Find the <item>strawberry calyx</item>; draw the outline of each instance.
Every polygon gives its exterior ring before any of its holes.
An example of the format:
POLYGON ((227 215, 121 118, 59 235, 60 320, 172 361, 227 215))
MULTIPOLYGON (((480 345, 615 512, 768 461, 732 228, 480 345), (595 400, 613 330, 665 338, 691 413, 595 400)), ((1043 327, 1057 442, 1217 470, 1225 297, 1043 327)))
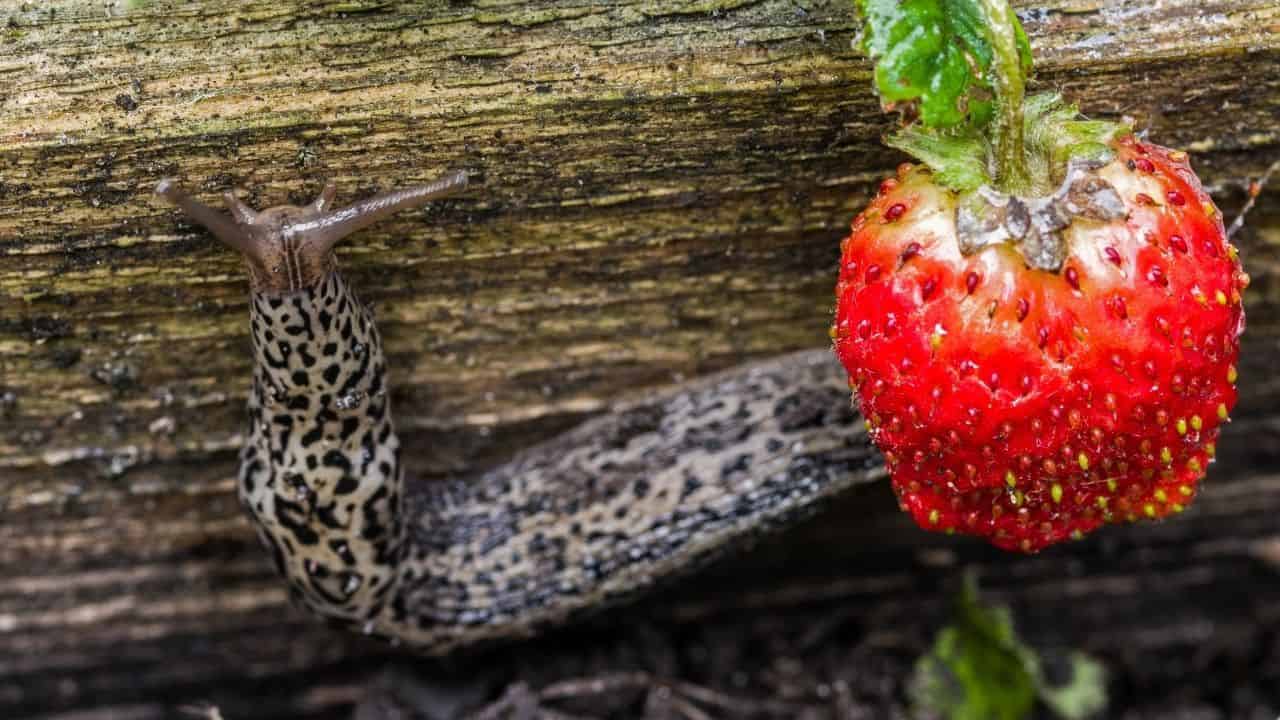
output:
POLYGON ((1104 163, 1112 158, 1111 142, 1131 130, 1121 123, 1081 119, 1076 108, 1051 92, 1025 98, 1025 82, 1031 68, 1030 48, 1025 33, 1006 0, 855 0, 865 20, 864 47, 875 62, 874 82, 886 109, 901 110, 908 123, 885 142, 923 161, 935 174, 936 182, 951 190, 966 194, 986 185, 1003 194, 1042 198, 1054 192, 1066 177, 1070 160, 1081 159, 1104 163))
POLYGON ((970 256, 991 245, 1012 244, 1019 252, 1028 267, 1056 273, 1060 271, 1068 255, 1068 245, 1063 233, 1076 219, 1104 221, 1123 219, 1127 213, 1124 203, 1116 189, 1096 172, 1104 163, 1076 159, 1069 162, 1067 174, 1057 191, 1047 196, 1027 199, 1003 193, 985 185, 962 196, 956 210, 956 232, 961 254, 970 256))

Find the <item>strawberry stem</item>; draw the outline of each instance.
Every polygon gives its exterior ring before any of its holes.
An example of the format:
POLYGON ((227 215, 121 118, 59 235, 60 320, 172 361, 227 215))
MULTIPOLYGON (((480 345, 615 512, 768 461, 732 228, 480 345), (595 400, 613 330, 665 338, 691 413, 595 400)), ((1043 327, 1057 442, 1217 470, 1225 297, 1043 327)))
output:
POLYGON ((1031 189, 1024 148, 1024 130, 1023 107, 1025 88, 1025 74, 1017 36, 1017 19, 1007 0, 979 0, 978 4, 984 20, 985 33, 993 51, 991 67, 996 98, 992 132, 995 149, 994 186, 1007 193, 1021 193, 1031 189))
POLYGON ((922 161, 935 173, 936 182, 957 193, 973 192, 984 185, 1009 196, 1032 197, 1053 193, 1066 176, 1072 159, 1106 162, 1111 156, 1110 142, 1128 129, 1118 123, 1080 118, 1076 108, 1052 93, 1026 97, 1026 80, 1032 65, 1030 44, 1008 0, 854 0, 865 22, 863 45, 875 64, 872 81, 885 108, 901 107, 907 124, 885 138, 885 143, 922 161))

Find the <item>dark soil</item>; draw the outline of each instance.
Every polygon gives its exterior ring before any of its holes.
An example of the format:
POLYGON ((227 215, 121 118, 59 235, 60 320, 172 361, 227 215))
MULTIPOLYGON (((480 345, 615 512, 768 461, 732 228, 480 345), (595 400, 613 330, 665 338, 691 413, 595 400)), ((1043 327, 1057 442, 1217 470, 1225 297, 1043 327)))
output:
MULTIPOLYGON (((1236 515, 1233 535, 1224 542, 1201 542, 1218 507, 1211 491, 1196 511, 1176 522, 1110 530, 1095 538, 1030 557, 1006 555, 972 541, 924 534, 895 514, 852 515, 852 506, 893 502, 884 488, 874 488, 803 527, 634 605, 531 642, 445 662, 396 657, 374 671, 356 715, 361 720, 424 718, 644 718, 909 719, 907 686, 915 662, 945 621, 965 567, 979 569, 986 599, 1010 605, 1022 636, 1038 648, 1053 675, 1070 649, 1086 650, 1108 666, 1111 704, 1104 717, 1131 720, 1278 720, 1280 710, 1280 560, 1268 513, 1236 515), (861 536, 869 550, 833 569, 821 549, 825 541, 854 542, 861 536), (831 513, 858 518, 862 526, 829 538, 831 513)), ((830 554, 849 559, 848 549, 830 554)))

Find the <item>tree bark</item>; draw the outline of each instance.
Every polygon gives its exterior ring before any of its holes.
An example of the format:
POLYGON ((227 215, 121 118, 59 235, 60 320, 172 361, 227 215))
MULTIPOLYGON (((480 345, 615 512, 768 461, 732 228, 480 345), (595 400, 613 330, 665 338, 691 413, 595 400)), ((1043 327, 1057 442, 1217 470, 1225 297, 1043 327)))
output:
MULTIPOLYGON (((200 697, 225 703, 230 718, 340 716, 373 664, 395 651, 324 629, 292 609, 235 503, 232 481, 250 369, 245 278, 237 259, 149 194, 159 177, 176 175, 210 201, 233 186, 255 207, 310 200, 328 178, 338 182, 340 203, 465 167, 477 181, 467 194, 365 231, 340 256, 360 295, 378 307, 409 467, 428 477, 480 468, 576 423, 624 394, 825 341, 839 241, 856 210, 901 158, 878 143, 892 123, 875 101, 850 2, 811 0, 693 0, 682 2, 393 2, 370 0, 222 3, 65 1, 0 7, 0 277, 0 717, 97 709, 86 717, 166 717, 200 697)), ((1016 558, 906 528, 884 489, 859 494, 793 533, 683 585, 675 597, 630 610, 666 628, 698 626, 737 611, 776 615, 810 602, 859 603, 865 626, 920 628, 939 617, 941 577, 968 560, 990 567, 994 588, 1045 637, 1111 654, 1187 652, 1207 633, 1274 645, 1280 604, 1280 378, 1269 352, 1280 343, 1280 192, 1270 187, 1238 240, 1250 275, 1240 404, 1205 493, 1185 519, 1118 531, 1034 558, 1016 558), (1239 597, 1203 597, 1237 583, 1239 597), (1071 608, 1075 621, 1057 628, 1052 619, 1071 608)), ((1242 202, 1241 184, 1280 157, 1280 10, 1272 0, 1172 0, 1149 7, 1113 0, 1017 2, 1037 53, 1036 89, 1058 88, 1093 116, 1129 115, 1158 142, 1192 151, 1197 169, 1230 211, 1242 202)), ((885 642, 918 651, 924 629, 885 642)))

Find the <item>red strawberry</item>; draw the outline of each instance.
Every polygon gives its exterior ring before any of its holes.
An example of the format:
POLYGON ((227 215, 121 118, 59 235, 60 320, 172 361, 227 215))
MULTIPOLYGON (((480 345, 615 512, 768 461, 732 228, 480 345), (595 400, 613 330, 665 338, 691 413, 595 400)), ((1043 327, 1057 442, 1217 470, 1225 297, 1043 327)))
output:
POLYGON ((1141 142, 1116 125, 1081 122, 1052 98, 1038 97, 1027 103, 1026 136, 1041 141, 1005 154, 1007 137, 996 137, 995 177, 955 178, 973 170, 967 151, 945 146, 964 131, 949 130, 945 135, 910 129, 894 143, 929 160, 933 168, 903 165, 854 223, 843 244, 833 337, 873 436, 883 453, 902 506, 924 528, 984 536, 1001 548, 1034 551, 1110 522, 1160 517, 1182 511, 1214 456, 1219 427, 1234 404, 1238 337, 1244 327, 1240 293, 1247 282, 1215 208, 1181 153, 1141 142))

